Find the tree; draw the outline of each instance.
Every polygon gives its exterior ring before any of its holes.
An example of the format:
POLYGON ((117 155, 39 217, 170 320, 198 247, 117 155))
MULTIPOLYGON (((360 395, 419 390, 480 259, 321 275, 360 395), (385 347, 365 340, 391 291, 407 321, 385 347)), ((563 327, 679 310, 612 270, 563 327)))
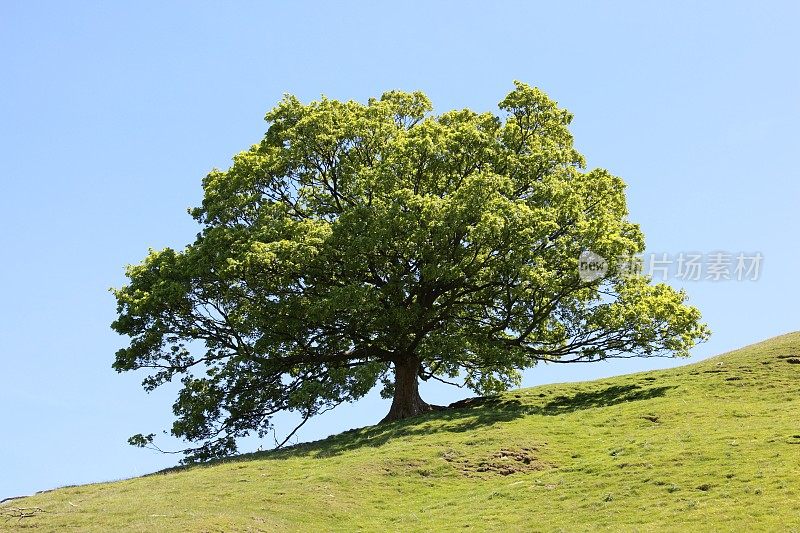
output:
MULTIPOLYGON (((708 334, 697 310, 684 304, 686 294, 624 271, 622 259, 644 251, 643 235, 637 225, 628 221, 623 181, 602 169, 587 170, 568 129, 572 116, 537 89, 519 82, 500 104, 501 116, 464 109, 435 115, 425 94, 391 91, 365 104, 324 99, 306 105, 288 95, 266 116, 269 126, 262 142, 235 156, 228 171, 213 170, 204 180, 203 205, 190 211, 203 229, 186 249, 151 251, 141 264, 127 267, 128 285, 114 291, 119 308, 114 330, 130 337, 130 345, 116 352, 115 370, 150 369, 143 388, 151 390, 180 376, 182 387, 175 402, 172 434, 202 444, 186 451, 189 460, 202 460, 236 452, 236 437, 270 431, 272 415, 282 411, 298 411, 304 421, 324 410, 362 397, 380 382, 392 405, 384 421, 407 418, 433 409, 419 396, 418 380, 458 380, 478 394, 493 393, 519 383, 520 371, 540 363, 590 362, 615 357, 682 355, 708 334), (591 282, 579 277, 578 257, 588 249, 608 260, 606 273, 591 282)), ((130 442, 147 446, 153 436, 136 435, 130 442)))

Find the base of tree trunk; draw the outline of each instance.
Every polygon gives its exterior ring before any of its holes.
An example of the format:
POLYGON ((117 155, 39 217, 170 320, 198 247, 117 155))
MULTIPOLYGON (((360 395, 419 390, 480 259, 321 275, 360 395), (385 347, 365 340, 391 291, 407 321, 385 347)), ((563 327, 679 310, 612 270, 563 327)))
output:
POLYGON ((425 402, 417 395, 417 401, 416 401, 409 405, 396 406, 393 402, 388 414, 378 423, 380 424, 404 419, 435 411, 440 411, 447 408, 444 406, 429 404, 425 402))
POLYGON ((420 367, 420 361, 416 358, 409 358, 394 363, 395 371, 395 388, 393 401, 389 412, 379 423, 385 423, 404 419, 420 415, 431 411, 445 409, 441 406, 428 404, 420 397, 418 389, 418 374, 420 367))

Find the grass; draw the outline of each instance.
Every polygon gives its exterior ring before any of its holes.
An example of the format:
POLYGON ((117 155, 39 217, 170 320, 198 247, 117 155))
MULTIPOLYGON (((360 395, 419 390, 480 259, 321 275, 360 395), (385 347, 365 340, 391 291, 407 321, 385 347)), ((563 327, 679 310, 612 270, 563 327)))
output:
POLYGON ((23 507, 41 507, 31 518, 0 520, 0 529, 47 531, 410 531, 471 530, 488 531, 708 531, 729 530, 800 531, 800 398, 800 333, 791 333, 689 366, 574 384, 556 384, 520 390, 409 421, 354 430, 318 442, 123 481, 64 488, 3 504, 0 511, 23 507))

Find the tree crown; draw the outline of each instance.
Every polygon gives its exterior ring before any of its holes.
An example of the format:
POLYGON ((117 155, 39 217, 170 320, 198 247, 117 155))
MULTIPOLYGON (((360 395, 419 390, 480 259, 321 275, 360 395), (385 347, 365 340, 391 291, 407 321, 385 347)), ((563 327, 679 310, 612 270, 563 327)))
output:
MULTIPOLYGON (((277 411, 298 411, 304 420, 342 402, 358 400, 380 382, 387 397, 396 393, 391 371, 411 360, 420 379, 459 378, 476 393, 493 393, 519 383, 519 372, 540 362, 586 362, 613 357, 683 355, 708 333, 696 309, 685 305, 686 294, 623 271, 621 259, 644 251, 644 238, 638 226, 628 220, 623 180, 602 169, 587 170, 568 129, 572 116, 536 88, 517 82, 514 90, 499 103, 500 115, 458 109, 435 116, 425 94, 391 91, 364 104, 325 99, 305 104, 288 95, 265 116, 270 126, 261 142, 235 156, 228 171, 214 170, 203 180, 204 201, 190 212, 202 227, 195 241, 182 250, 151 251, 141 264, 128 267, 129 284, 115 291, 119 315, 112 328, 130 337, 130 344, 116 353, 115 370, 150 369, 143 386, 150 390, 180 375, 183 386, 174 405, 173 434, 202 444, 187 451, 189 459, 205 459, 234 452, 236 438, 254 431, 264 435, 277 411), (578 258, 587 249, 607 259, 609 268, 601 278, 587 282, 578 275, 578 258)), ((134 444, 147 444, 153 436, 132 438, 134 444)))

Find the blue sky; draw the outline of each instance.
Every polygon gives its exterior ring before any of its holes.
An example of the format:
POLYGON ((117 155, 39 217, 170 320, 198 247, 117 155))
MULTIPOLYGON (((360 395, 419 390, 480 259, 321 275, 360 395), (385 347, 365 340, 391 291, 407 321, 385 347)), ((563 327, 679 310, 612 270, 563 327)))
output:
MULTIPOLYGON (((686 288, 715 334, 692 352, 695 360, 799 328, 800 252, 798 246, 800 75, 796 26, 800 11, 795 3, 685 2, 577 2, 568 6, 527 2, 435 2, 375 3, 22 2, 0 2, 0 209, 4 225, 0 237, 0 498, 73 483, 107 480, 141 474, 174 464, 176 458, 127 446, 128 435, 168 428, 175 388, 145 394, 139 386, 142 375, 118 375, 110 368, 114 352, 125 342, 108 328, 116 309, 107 288, 124 284, 123 266, 139 261, 150 247, 181 246, 193 240, 197 228, 185 210, 201 201, 200 179, 213 167, 227 168, 232 155, 258 141, 267 127, 261 117, 288 91, 307 101, 319 97, 365 100, 390 89, 425 90, 439 111, 461 107, 492 111, 517 79, 539 87, 575 114, 572 131, 590 166, 604 167, 627 180, 631 218, 642 225, 651 252, 762 252, 764 259, 760 280, 723 282, 670 280, 686 288)), ((678 364, 686 361, 640 360, 536 368, 526 373, 524 385, 583 379, 678 364)), ((374 394, 358 404, 328 413, 299 433, 303 441, 378 421, 389 406, 374 394)), ((459 398, 465 391, 423 387, 425 398, 441 404, 459 398)))

